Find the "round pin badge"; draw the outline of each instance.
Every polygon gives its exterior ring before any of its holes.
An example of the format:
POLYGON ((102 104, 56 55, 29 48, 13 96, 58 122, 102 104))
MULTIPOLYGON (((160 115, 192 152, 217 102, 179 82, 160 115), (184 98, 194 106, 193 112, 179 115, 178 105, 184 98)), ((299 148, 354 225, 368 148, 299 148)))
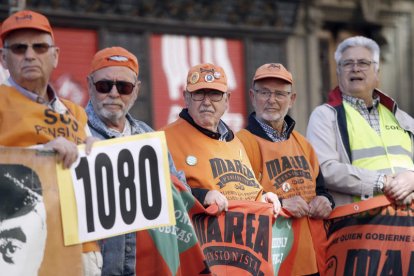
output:
POLYGON ((199 80, 200 75, 199 74, 198 72, 193 72, 190 77, 190 80, 189 80, 191 84, 194 84, 198 82, 199 80))
POLYGON ((289 183, 288 182, 284 182, 282 185, 282 189, 285 193, 286 192, 290 191, 291 187, 289 183))
POLYGON ((214 76, 211 74, 206 74, 204 78, 206 82, 213 82, 214 80, 214 76))
POLYGON ((217 71, 215 72, 214 73, 214 78, 219 79, 221 77, 221 73, 217 71))
POLYGON ((197 164, 197 158, 194 156, 187 156, 186 161, 186 162, 188 165, 193 166, 197 164))

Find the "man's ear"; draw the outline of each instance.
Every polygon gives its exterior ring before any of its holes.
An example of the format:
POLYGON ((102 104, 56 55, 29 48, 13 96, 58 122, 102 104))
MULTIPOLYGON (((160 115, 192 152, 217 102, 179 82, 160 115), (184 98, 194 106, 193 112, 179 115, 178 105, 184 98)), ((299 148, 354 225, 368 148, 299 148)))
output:
POLYGON ((8 69, 7 63, 6 61, 5 52, 3 48, 0 48, 0 62, 2 66, 4 69, 8 69))
POLYGON ((183 96, 185 103, 185 107, 188 108, 189 106, 189 104, 191 100, 191 96, 188 92, 184 90, 183 92, 183 96))

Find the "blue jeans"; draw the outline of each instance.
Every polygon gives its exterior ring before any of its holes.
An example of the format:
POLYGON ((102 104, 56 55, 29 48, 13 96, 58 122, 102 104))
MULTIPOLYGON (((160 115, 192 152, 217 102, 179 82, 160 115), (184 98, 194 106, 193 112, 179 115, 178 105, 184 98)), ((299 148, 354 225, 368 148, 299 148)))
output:
POLYGON ((129 276, 136 275, 135 271, 136 257, 136 232, 132 233, 126 234, 113 237, 99 241, 100 246, 103 259, 102 276, 111 276, 116 275, 129 276))

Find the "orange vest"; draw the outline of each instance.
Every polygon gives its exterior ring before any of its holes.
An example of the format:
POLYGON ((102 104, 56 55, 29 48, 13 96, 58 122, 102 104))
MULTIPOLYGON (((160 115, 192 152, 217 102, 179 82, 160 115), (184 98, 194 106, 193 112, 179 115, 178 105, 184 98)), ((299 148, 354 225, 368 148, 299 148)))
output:
POLYGON ((230 200, 247 200, 254 201, 259 199, 262 192, 262 188, 255 178, 247 155, 241 143, 237 137, 228 142, 216 140, 209 137, 202 133, 180 117, 176 122, 165 127, 165 131, 168 147, 178 170, 184 170, 188 184, 193 188, 201 188, 211 190, 218 190, 230 200))
MULTIPOLYGON (((255 173, 264 189, 267 192, 271 191, 277 194, 279 198, 289 198, 299 194, 308 204, 316 195, 316 178, 319 173, 319 164, 316 155, 308 141, 297 131, 293 131, 289 139, 281 142, 274 142, 266 140, 255 135, 245 129, 237 133, 245 148, 255 173)), ((316 260, 316 255, 309 224, 309 220, 306 216, 298 219, 298 224, 299 234, 295 239, 297 242, 297 251, 293 258, 286 259, 283 263, 292 267, 291 275, 304 275, 316 273, 318 270, 316 260)))
MULTIPOLYGON (((63 99, 59 99, 68 109, 68 114, 60 114, 43 104, 37 103, 23 95, 14 88, 4 85, 0 85, 0 145, 5 146, 24 147, 39 144, 44 144, 54 139, 59 136, 61 136, 77 144, 83 144, 86 138, 85 127, 87 123, 87 116, 83 108, 69 101, 63 99)), ((99 246, 96 242, 88 242, 83 244, 83 252, 96 251, 100 251, 99 246)))
POLYGON ((246 130, 242 130, 236 135, 242 140, 256 174, 261 184, 266 192, 270 191, 276 193, 280 199, 289 198, 299 194, 308 204, 316 195, 315 191, 316 185, 316 178, 319 173, 319 164, 316 155, 311 146, 302 135, 295 131, 292 132, 290 139, 280 142, 275 142, 269 141, 252 134, 246 130), (255 143, 258 144, 254 150, 255 143), (246 139, 251 140, 246 143, 246 139), (261 154, 256 154, 258 150, 261 154))
POLYGON ((66 100, 60 99, 69 110, 68 114, 60 114, 54 111, 49 107, 43 104, 37 103, 23 95, 14 88, 2 84, 0 87, 0 144, 4 146, 19 146, 24 147, 39 144, 44 144, 60 136, 77 144, 83 143, 86 137, 85 128, 87 121, 87 116, 83 108, 66 100))

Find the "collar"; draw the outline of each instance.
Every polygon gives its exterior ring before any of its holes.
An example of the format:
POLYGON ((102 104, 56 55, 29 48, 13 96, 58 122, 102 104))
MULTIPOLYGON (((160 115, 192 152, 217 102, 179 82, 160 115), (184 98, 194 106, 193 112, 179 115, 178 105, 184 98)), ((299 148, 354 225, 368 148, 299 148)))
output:
MULTIPOLYGON (((112 129, 108 128, 102 120, 98 116, 94 111, 93 107, 90 101, 89 101, 85 109, 88 116, 88 125, 94 133, 98 134, 102 137, 106 139, 116 138, 122 136, 120 132, 112 129)), ((138 134, 149 132, 154 130, 143 122, 135 119, 128 113, 126 115, 126 119, 128 123, 125 123, 130 125, 131 135, 138 134)))
POLYGON ((213 132, 200 126, 195 123, 193 119, 188 112, 188 108, 185 108, 180 112, 179 117, 180 117, 189 123, 202 133, 211 138, 217 140, 230 141, 234 139, 234 133, 221 119, 218 126, 218 131, 220 132, 213 132))
MULTIPOLYGON (((342 94, 343 100, 344 100, 353 106, 357 108, 357 110, 360 110, 362 108, 367 108, 367 107, 364 100, 361 99, 350 95, 344 94, 342 94)), ((380 102, 379 97, 376 93, 375 95, 374 93, 372 101, 372 106, 375 108, 377 108, 380 102)))
POLYGON ((13 80, 11 76, 10 76, 8 80, 8 83, 22 94, 33 101, 42 104, 52 106, 56 100, 57 98, 56 94, 54 90, 49 83, 47 86, 47 90, 46 91, 49 101, 50 102, 48 102, 37 94, 24 88, 18 84, 13 80))
MULTIPOLYGON (((390 110, 390 111, 395 112, 395 111, 397 107, 396 103, 393 99, 383 92, 376 88, 373 92, 374 95, 378 96, 379 100, 380 103, 390 110)), ((327 104, 333 107, 337 107, 342 105, 342 99, 343 99, 342 95, 343 95, 339 88, 339 86, 338 86, 333 89, 330 93, 329 91, 327 104)))
MULTIPOLYGON (((248 130, 252 133, 264 139, 269 141, 273 141, 266 133, 264 129, 263 129, 258 121, 257 121, 255 112, 253 112, 249 115, 248 122, 246 129, 248 130)), ((285 128, 286 134, 287 139, 289 139, 291 134, 293 131, 295 126, 295 122, 291 116, 287 115, 286 115, 284 119, 286 126, 286 130, 285 128)))

